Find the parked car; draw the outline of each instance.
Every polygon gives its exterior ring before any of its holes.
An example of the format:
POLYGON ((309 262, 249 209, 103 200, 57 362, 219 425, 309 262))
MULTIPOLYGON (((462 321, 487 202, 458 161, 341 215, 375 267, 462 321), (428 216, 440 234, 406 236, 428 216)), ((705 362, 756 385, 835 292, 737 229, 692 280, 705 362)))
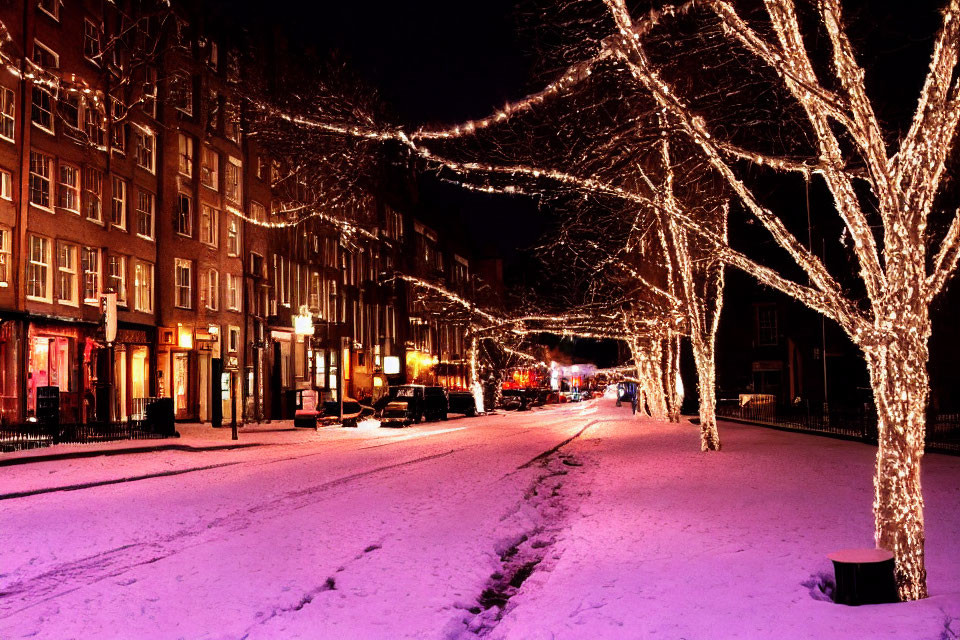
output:
POLYGON ((461 413, 468 417, 473 417, 477 415, 477 411, 475 399, 472 393, 464 391, 452 391, 448 393, 448 411, 451 413, 461 413))
POLYGON ((448 403, 448 393, 443 387, 435 386, 428 386, 424 388, 424 415, 427 420, 438 420, 446 421, 448 417, 449 404, 448 403))
POLYGON ((379 414, 380 427, 405 427, 409 425, 415 420, 409 408, 410 405, 406 402, 400 401, 390 401, 381 410, 379 414))
POLYGON ((343 418, 341 423, 340 414, 340 403, 336 401, 328 401, 323 403, 321 411, 306 409, 297 410, 294 420, 294 427, 315 428, 319 426, 328 426, 340 423, 345 427, 355 427, 366 412, 369 416, 369 411, 353 398, 345 397, 343 401, 343 418))

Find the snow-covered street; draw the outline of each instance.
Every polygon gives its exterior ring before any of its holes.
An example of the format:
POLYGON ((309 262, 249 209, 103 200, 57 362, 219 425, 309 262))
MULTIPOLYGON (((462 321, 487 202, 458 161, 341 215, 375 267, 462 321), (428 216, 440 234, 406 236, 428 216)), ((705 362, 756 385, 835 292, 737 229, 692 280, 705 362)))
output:
POLYGON ((630 419, 630 412, 606 400, 387 430, 371 426, 282 434, 264 446, 213 452, 170 451, 26 464, 0 469, 0 495, 32 490, 36 495, 0 499, 0 638, 436 638, 486 636, 498 638, 957 638, 960 626, 960 556, 956 534, 960 529, 960 458, 930 455, 924 459, 930 599, 912 603, 853 608, 826 602, 817 585, 820 573, 833 576, 825 554, 844 547, 872 546, 872 448, 862 444, 722 423, 723 452, 700 454, 696 427, 630 419))

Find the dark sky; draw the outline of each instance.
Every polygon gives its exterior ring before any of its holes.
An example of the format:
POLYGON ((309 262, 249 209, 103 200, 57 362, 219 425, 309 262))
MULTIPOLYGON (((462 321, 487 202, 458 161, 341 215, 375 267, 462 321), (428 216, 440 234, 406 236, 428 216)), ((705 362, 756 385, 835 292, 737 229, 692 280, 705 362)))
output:
MULTIPOLYGON (((314 45, 319 52, 335 50, 371 85, 377 88, 392 114, 408 125, 457 123, 489 114, 495 107, 525 95, 530 85, 530 59, 516 30, 515 0, 485 0, 479 4, 444 0, 418 0, 394 2, 339 2, 296 0, 282 2, 287 19, 272 8, 282 3, 245 0, 251 12, 261 12, 261 20, 279 20, 291 40, 314 45)), ((421 196, 425 204, 457 216, 478 257, 493 255, 511 257, 517 248, 531 246, 541 233, 543 218, 530 199, 477 194, 427 178, 421 183, 421 196)))
MULTIPOLYGON (((291 40, 314 45, 318 51, 339 50, 354 69, 381 93, 391 112, 408 125, 455 123, 485 115, 494 108, 526 94, 537 83, 531 79, 532 56, 528 48, 531 34, 518 34, 516 0, 486 0, 471 3, 446 0, 366 1, 288 0, 284 2, 241 0, 232 6, 245 5, 266 22, 278 22, 291 40)), ((843 3, 855 44, 870 72, 868 80, 878 102, 878 114, 893 131, 904 127, 915 100, 929 54, 931 37, 938 25, 940 0, 848 0, 843 3)), ((440 209, 455 211, 480 256, 497 252, 510 258, 518 247, 531 246, 545 226, 544 216, 530 200, 500 196, 485 196, 425 180, 421 195, 440 209)))

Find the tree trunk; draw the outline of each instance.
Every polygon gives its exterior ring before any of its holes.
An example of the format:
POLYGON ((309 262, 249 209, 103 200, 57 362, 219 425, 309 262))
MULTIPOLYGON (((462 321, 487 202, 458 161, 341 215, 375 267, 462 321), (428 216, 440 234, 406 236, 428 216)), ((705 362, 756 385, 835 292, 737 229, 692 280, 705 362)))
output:
POLYGON ((700 430, 701 438, 701 451, 720 451, 721 445, 716 420, 715 354, 713 342, 704 340, 695 334, 691 339, 698 377, 700 430))
POLYGON ((666 403, 667 417, 670 423, 680 423, 680 400, 677 385, 679 346, 672 336, 662 341, 665 346, 663 360, 665 364, 662 368, 663 373, 662 381, 666 403))
POLYGON ((901 600, 916 600, 927 596, 924 556, 924 525, 920 470, 925 440, 925 413, 929 389, 927 369, 929 322, 924 309, 922 317, 915 313, 897 316, 897 330, 884 332, 885 341, 864 347, 877 412, 878 448, 874 487, 875 540, 878 547, 890 550, 895 556, 897 582, 901 600))

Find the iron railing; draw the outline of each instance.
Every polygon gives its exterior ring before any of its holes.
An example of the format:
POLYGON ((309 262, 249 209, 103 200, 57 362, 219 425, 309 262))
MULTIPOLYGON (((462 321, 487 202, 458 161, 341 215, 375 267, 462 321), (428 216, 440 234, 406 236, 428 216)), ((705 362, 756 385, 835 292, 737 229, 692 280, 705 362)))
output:
MULTIPOLYGON (((766 426, 812 434, 823 435, 877 444, 877 422, 876 415, 869 406, 858 410, 848 409, 835 409, 826 413, 813 411, 806 405, 785 406, 768 403, 748 402, 742 406, 739 400, 719 400, 717 408, 717 416, 766 426)), ((927 415, 926 436, 926 451, 960 455, 960 413, 940 413, 927 415)))
POLYGON ((68 423, 51 425, 34 422, 0 425, 0 451, 6 452, 47 446, 66 443, 84 443, 126 440, 160 439, 167 436, 154 432, 147 424, 137 421, 111 423, 68 423))

